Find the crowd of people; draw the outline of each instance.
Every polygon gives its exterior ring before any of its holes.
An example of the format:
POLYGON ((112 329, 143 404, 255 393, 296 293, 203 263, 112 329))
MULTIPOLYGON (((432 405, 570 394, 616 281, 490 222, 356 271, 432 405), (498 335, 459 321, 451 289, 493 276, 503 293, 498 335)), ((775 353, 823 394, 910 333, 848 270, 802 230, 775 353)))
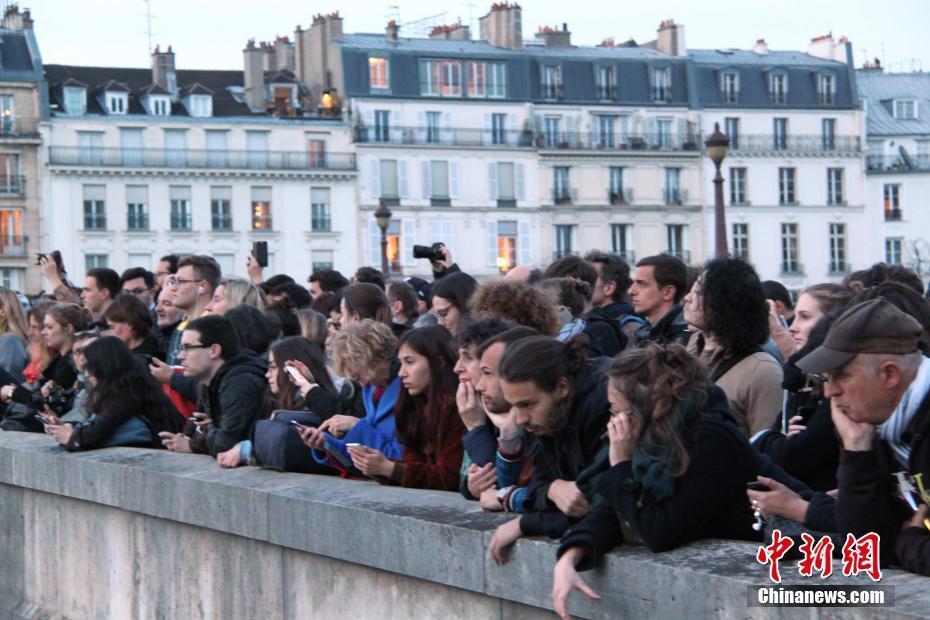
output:
POLYGON ((367 266, 348 277, 330 268, 312 272, 305 285, 282 273, 268 277, 253 256, 246 267, 248 278, 225 277, 211 256, 164 256, 153 269, 91 269, 79 289, 69 282, 60 263, 44 257, 40 265, 54 293, 29 299, 0 288, 0 393, 3 431, 45 432, 68 451, 131 446, 211 455, 222 468, 254 466, 458 493, 484 510, 514 514, 492 536, 490 556, 503 565, 521 536, 560 538, 552 588, 553 606, 565 618, 573 590, 598 598, 579 575, 617 545, 642 545, 657 553, 706 537, 763 541, 776 526, 792 533, 881 534, 881 561, 930 576, 930 499, 921 476, 930 473, 930 309, 920 277, 909 269, 881 264, 849 275, 843 283, 814 284, 794 298, 779 281, 761 282, 752 265, 736 258, 717 258, 696 269, 667 254, 645 257, 632 266, 616 255, 599 251, 561 258, 543 269, 519 266, 499 278, 480 282, 457 267, 446 247, 431 265, 433 278, 391 279, 367 266))

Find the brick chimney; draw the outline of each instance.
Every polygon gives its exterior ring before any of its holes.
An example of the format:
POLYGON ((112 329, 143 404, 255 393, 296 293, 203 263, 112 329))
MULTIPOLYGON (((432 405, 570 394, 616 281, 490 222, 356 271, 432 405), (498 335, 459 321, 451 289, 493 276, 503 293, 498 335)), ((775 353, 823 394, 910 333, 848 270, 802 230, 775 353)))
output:
POLYGON ((243 51, 244 63, 244 73, 245 103, 251 110, 256 112, 264 110, 266 97, 265 92, 263 58, 265 53, 263 48, 255 45, 254 39, 250 39, 243 51))
POLYGON ((385 31, 385 35, 387 40, 395 43, 398 39, 399 33, 399 27, 394 19, 388 22, 385 31))
POLYGON ((470 28, 464 25, 460 22, 448 25, 440 25, 433 28, 429 35, 429 39, 464 40, 471 40, 470 28))
POLYGON ((753 47, 752 51, 757 54, 761 55, 765 55, 769 53, 769 49, 767 43, 764 38, 758 39, 753 47))
POLYGON ((2 24, 4 28, 15 30, 32 29, 33 25, 30 10, 27 8, 20 12, 18 4, 12 4, 7 7, 4 13, 2 24))
POLYGON ((294 42, 295 64, 295 73, 299 81, 305 84, 315 95, 331 87, 341 87, 341 82, 337 83, 340 78, 333 78, 337 73, 341 75, 341 69, 337 68, 337 63, 341 68, 341 54, 332 51, 332 42, 343 38, 343 20, 337 11, 326 15, 318 14, 313 17, 311 28, 304 30, 299 26, 295 29, 294 42))
POLYGON ((686 51, 684 33, 684 26, 676 24, 672 18, 661 22, 657 30, 656 50, 671 56, 686 56, 686 51))
POLYGON ((492 4, 489 13, 479 19, 479 30, 481 39, 496 47, 512 49, 519 49, 523 47, 522 30, 522 11, 519 4, 504 1, 492 4))
POLYGON ((177 84, 175 76, 175 55, 170 44, 166 51, 161 51, 157 44, 151 55, 152 63, 152 83, 166 90, 175 96, 177 92, 177 84))
POLYGON ((539 28, 536 35, 537 39, 542 39, 545 47, 550 48, 571 47, 571 34, 567 28, 567 24, 563 23, 562 28, 544 26, 539 28))
POLYGON ((812 38, 809 44, 808 54, 816 57, 845 63, 847 60, 846 51, 847 37, 843 36, 837 41, 833 38, 832 31, 828 34, 812 38))
POLYGON ((278 36, 273 43, 274 59, 274 63, 273 70, 284 70, 295 71, 295 45, 291 42, 289 38, 285 36, 282 37, 278 36))

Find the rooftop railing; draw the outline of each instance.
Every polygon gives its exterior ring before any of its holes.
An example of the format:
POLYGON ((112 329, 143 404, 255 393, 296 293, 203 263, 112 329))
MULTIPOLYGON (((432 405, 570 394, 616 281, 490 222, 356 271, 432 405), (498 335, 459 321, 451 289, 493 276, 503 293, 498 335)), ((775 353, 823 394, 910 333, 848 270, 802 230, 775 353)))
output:
POLYGON ((55 165, 101 167, 164 168, 187 168, 269 170, 356 170, 356 159, 354 154, 344 153, 313 153, 302 151, 258 151, 212 150, 135 148, 108 148, 51 146, 50 151, 50 164, 55 165))

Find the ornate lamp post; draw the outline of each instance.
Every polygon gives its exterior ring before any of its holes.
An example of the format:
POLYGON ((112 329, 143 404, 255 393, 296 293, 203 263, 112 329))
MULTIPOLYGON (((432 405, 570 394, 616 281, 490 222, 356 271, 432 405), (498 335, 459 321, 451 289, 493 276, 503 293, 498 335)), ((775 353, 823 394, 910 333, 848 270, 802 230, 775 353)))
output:
POLYGON ((384 276, 387 277, 389 273, 387 251, 387 240, 386 233, 389 226, 392 213, 385 203, 384 199, 380 199, 379 208, 374 214, 376 221, 381 233, 380 241, 381 247, 381 269, 384 276))
POLYGON ((728 255, 727 246, 725 214, 723 192, 723 178, 721 174, 721 165, 726 155, 730 142, 728 136, 720 131, 719 123, 715 123, 713 132, 705 141, 707 154, 715 166, 716 173, 713 180, 715 192, 715 257, 724 257, 728 255))

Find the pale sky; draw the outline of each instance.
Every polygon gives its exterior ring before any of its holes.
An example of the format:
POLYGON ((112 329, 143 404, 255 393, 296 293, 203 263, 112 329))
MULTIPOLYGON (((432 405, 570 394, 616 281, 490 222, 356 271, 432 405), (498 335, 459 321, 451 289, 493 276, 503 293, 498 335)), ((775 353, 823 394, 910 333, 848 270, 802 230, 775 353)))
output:
MULTIPOLYGON (((692 48, 751 47, 757 38, 765 38, 771 49, 806 50, 810 38, 832 31, 835 36, 847 35, 853 44, 856 66, 861 66, 864 57, 884 57, 885 65, 894 70, 930 69, 930 46, 926 40, 930 17, 930 0, 714 0, 667 0, 647 2, 640 0, 523 0, 524 37, 530 37, 539 26, 567 23, 575 45, 593 45, 611 36, 619 43, 631 37, 641 43, 655 38, 655 29, 662 19, 671 18, 686 27, 686 45, 692 48)), ((292 0, 151 0, 153 43, 173 46, 178 69, 242 69, 242 49, 248 39, 269 40, 280 34, 292 37, 296 24, 308 29, 314 13, 340 10, 346 32, 382 32, 389 17, 398 14, 402 35, 412 36, 410 23, 432 17, 432 23, 472 22, 477 36, 477 18, 487 12, 492 1, 436 2, 420 0, 356 0, 345 2, 304 2, 292 0)), ((134 67, 149 66, 145 0, 24 0, 20 4, 31 8, 44 63, 134 67)))

